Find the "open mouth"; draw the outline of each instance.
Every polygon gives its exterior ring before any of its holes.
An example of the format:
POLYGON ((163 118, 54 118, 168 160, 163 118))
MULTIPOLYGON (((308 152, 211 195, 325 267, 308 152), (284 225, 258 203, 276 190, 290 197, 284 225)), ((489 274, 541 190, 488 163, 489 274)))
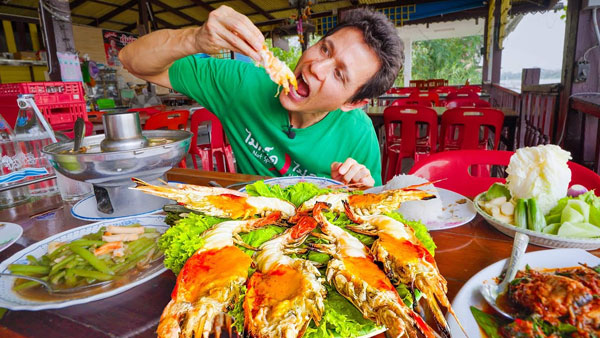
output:
POLYGON ((297 95, 303 98, 307 97, 310 93, 310 89, 308 85, 305 81, 302 74, 300 74, 297 78, 298 89, 296 91, 297 95))

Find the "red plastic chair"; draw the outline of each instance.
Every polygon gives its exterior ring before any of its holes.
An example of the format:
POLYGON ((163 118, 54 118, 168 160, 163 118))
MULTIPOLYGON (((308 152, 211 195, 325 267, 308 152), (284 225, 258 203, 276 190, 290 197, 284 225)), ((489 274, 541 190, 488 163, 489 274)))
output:
POLYGON ((156 105, 158 106, 154 106, 142 108, 131 108, 126 111, 129 112, 138 112, 141 114, 145 114, 149 116, 151 116, 157 113, 165 111, 166 107, 165 105, 156 105))
POLYGON ((405 105, 407 106, 393 106, 387 107, 384 111, 384 123, 386 134, 386 144, 384 148, 383 164, 384 172, 384 183, 393 177, 401 172, 403 158, 412 158, 416 161, 436 151, 438 126, 438 119, 436 111, 428 107, 412 105, 414 106, 405 105), (421 136, 419 130, 426 124, 426 129, 425 136, 421 136), (394 132, 399 129, 400 131, 399 135, 394 132))
POLYGON ((420 91, 417 89, 419 88, 411 87, 396 87, 394 88, 389 88, 391 89, 386 92, 389 94, 408 95, 412 94, 412 93, 420 91))
POLYGON ((214 163, 217 167, 217 171, 223 172, 227 171, 232 173, 236 173, 234 162, 233 152, 230 145, 224 142, 224 135, 223 128, 218 118, 205 108, 194 109, 191 120, 190 130, 193 134, 189 152, 193 161, 194 168, 198 170, 197 155, 201 160, 202 170, 214 171, 214 163), (197 142, 199 125, 205 122, 211 122, 210 144, 198 144, 197 142), (215 161, 213 164, 213 157, 215 161))
POLYGON ((391 106, 410 105, 417 105, 426 107, 430 107, 434 106, 432 101, 428 99, 414 98, 403 98, 401 99, 396 99, 396 100, 392 102, 391 106))
POLYGON ((145 130, 166 129, 173 130, 182 129, 186 129, 189 116, 189 111, 185 110, 172 110, 174 111, 163 112, 157 113, 151 116, 145 123, 143 129, 145 130))
POLYGON ((445 106, 449 109, 460 107, 477 107, 486 108, 491 107, 490 103, 484 100, 480 99, 458 98, 460 99, 455 99, 450 101, 446 101, 445 106))
POLYGON ((482 90, 481 86, 473 85, 466 85, 459 88, 462 90, 466 90, 471 91, 476 93, 480 93, 482 90))
MULTIPOLYGON (((408 173, 420 176, 431 181, 442 180, 436 183, 436 186, 456 192, 466 196, 473 197, 482 192, 487 190, 493 183, 498 182, 504 183, 506 179, 497 177, 483 176, 475 176, 468 172, 473 166, 490 165, 507 166, 514 152, 508 151, 473 150, 461 150, 457 151, 438 152, 416 163, 408 173)), ((600 177, 592 171, 576 163, 569 161, 568 165, 572 173, 572 177, 570 185, 576 184, 580 184, 590 189, 595 189, 597 196, 600 192, 600 177)))
POLYGON ((445 111, 442 116, 440 139, 440 151, 448 150, 467 149, 486 149, 490 127, 494 132, 494 137, 492 149, 496 150, 499 144, 501 131, 503 125, 504 117, 502 111, 490 108, 453 108, 445 111), (483 139, 480 138, 480 132, 483 126, 483 139))
POLYGON ((411 87, 415 87, 419 89, 426 89, 427 85, 427 80, 410 80, 409 82, 409 86, 411 87))
POLYGON ((479 95, 477 93, 470 90, 461 88, 458 91, 451 93, 448 94, 445 99, 447 102, 450 101, 457 99, 471 99, 476 100, 474 99, 479 99, 479 95))
POLYGON ((437 93, 433 92, 417 92, 419 93, 414 93, 409 96, 409 99, 424 99, 428 100, 432 102, 433 106, 439 106, 439 96, 437 93))
POLYGON ((432 89, 432 91, 438 94, 447 94, 452 93, 457 91, 458 89, 457 87, 449 86, 441 86, 434 89, 432 89))

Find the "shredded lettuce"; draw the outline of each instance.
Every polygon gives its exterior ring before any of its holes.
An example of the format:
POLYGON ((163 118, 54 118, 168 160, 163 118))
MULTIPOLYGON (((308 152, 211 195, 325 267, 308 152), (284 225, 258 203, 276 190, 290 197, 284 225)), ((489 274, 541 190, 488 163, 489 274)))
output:
POLYGON ((165 232, 160 238, 158 242, 159 249, 164 253, 164 263, 165 267, 171 270, 177 275, 188 258, 197 250, 204 245, 204 241, 201 237, 202 233, 216 224, 225 220, 220 218, 190 213, 187 217, 180 220, 176 224, 165 232))
POLYGON ((251 196, 276 197, 290 202, 297 206, 299 206, 306 201, 315 196, 327 193, 331 191, 330 189, 323 189, 312 183, 306 182, 302 182, 283 188, 278 185, 268 185, 262 181, 258 181, 246 186, 246 192, 251 196))

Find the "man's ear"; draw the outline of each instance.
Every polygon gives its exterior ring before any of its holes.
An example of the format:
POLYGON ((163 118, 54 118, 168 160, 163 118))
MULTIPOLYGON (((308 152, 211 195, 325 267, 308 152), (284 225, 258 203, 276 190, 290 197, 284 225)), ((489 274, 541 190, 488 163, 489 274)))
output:
POLYGON ((361 100, 353 102, 349 102, 342 105, 340 108, 343 111, 348 111, 359 108, 369 103, 369 99, 366 99, 366 98, 361 100))

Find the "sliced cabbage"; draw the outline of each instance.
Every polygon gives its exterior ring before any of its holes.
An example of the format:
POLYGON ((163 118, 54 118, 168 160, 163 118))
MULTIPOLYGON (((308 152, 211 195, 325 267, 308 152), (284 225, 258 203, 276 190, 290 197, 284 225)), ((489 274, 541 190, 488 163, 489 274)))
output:
POLYGON ((600 237, 600 228, 592 224, 585 222, 578 223, 564 222, 558 230, 557 235, 567 237, 574 237, 587 238, 600 237))
POLYGON ((571 158, 570 153, 555 145, 542 145, 535 147, 529 147, 517 149, 516 153, 511 157, 510 162, 506 170, 508 174, 507 179, 507 185, 514 199, 524 198, 535 198, 540 209, 545 216, 557 203, 559 199, 565 197, 567 192, 568 186, 571 180, 571 172, 567 164, 568 160, 571 158))

